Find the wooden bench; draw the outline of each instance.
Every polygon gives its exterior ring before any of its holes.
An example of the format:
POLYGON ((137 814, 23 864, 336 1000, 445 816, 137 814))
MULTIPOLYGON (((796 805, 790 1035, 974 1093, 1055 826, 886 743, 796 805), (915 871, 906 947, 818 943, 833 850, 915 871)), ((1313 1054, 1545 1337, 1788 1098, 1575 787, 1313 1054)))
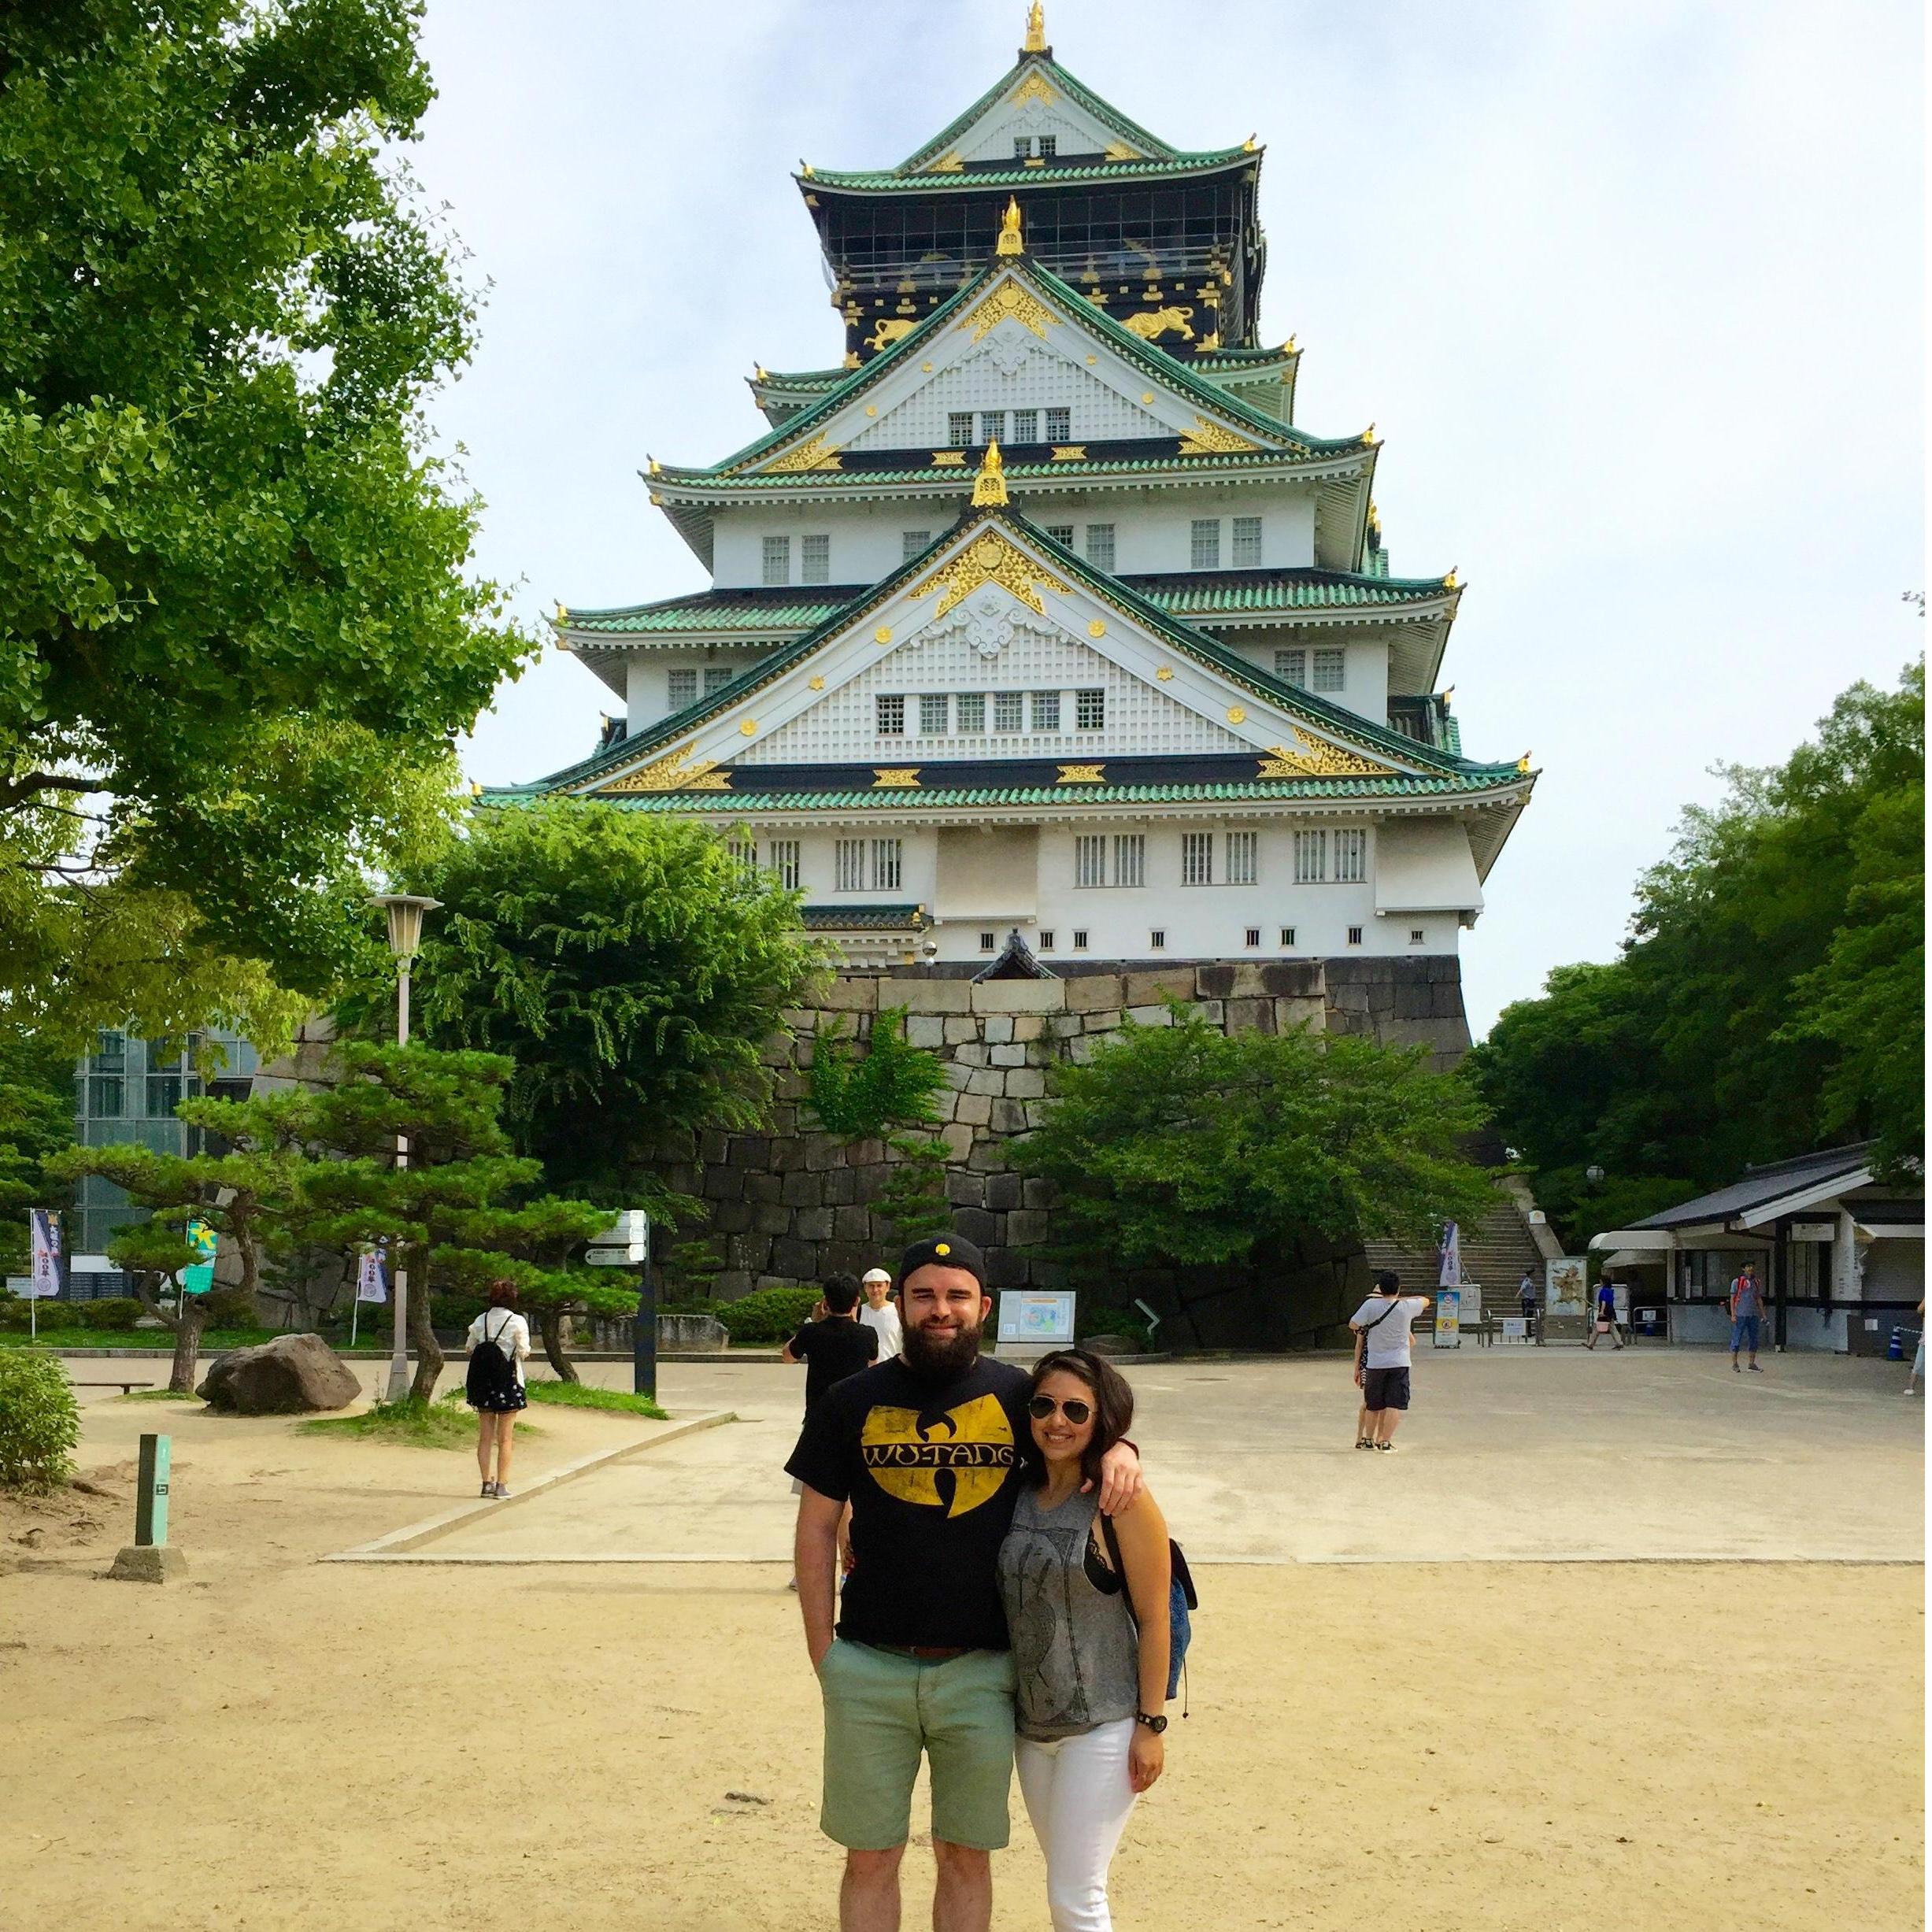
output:
POLYGON ((120 1390, 124 1394, 131 1393, 137 1388, 145 1389, 157 1386, 150 1378, 123 1380, 108 1379, 80 1381, 70 1379, 70 1386, 77 1388, 113 1387, 120 1390))

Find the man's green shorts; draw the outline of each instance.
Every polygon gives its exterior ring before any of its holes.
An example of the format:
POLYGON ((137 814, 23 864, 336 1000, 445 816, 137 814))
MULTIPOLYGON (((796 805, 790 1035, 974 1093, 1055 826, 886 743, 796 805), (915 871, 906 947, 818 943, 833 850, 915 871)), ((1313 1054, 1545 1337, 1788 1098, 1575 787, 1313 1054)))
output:
POLYGON ((991 1851, 1009 1843, 1008 1796, 1013 1759, 1015 1672, 1010 1653, 973 1650, 951 1660, 927 1661, 843 1640, 835 1641, 818 1667, 824 1708, 824 1773, 821 1829, 849 1850, 886 1850, 904 1844, 909 1836, 912 1793, 923 1752, 930 1761, 933 1837, 960 1846, 991 1851))

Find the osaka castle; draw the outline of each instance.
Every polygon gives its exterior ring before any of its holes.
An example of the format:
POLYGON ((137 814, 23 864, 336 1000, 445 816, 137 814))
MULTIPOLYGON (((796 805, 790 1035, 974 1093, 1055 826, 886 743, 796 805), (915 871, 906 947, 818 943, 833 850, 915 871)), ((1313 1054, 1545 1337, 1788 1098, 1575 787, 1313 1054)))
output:
POLYGON ((1055 60, 1036 6, 1016 64, 964 113, 894 168, 847 172, 801 165, 795 186, 819 235, 844 341, 834 366, 749 378, 764 431, 715 463, 648 462, 647 493, 710 576, 708 589, 615 609, 557 608, 556 635, 620 701, 595 755, 535 783, 487 794, 501 805, 558 794, 702 820, 801 895, 805 916, 853 968, 923 967, 946 976, 1013 961, 1061 975, 1128 964, 1455 953, 1534 779, 1527 761, 1466 757, 1441 674, 1461 593, 1456 574, 1396 575, 1373 500, 1381 448, 1372 426, 1325 437, 1297 425, 1298 347, 1259 337, 1266 242, 1256 216, 1264 150, 1251 139, 1207 152, 1177 150, 1097 96, 1055 60))

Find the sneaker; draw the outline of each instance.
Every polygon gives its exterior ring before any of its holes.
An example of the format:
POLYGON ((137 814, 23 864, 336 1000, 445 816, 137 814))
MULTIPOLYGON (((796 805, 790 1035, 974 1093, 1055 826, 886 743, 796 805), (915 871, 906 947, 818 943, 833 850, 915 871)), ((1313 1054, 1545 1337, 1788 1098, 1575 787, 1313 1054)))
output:
POLYGON ((1741 1372, 1740 1365, 1734 1356, 1730 1364, 1734 1372, 1741 1372))
POLYGON ((1749 1372, 1763 1372, 1760 1365, 1755 1363, 1749 1364, 1749 1372))
POLYGON ((498 1482, 494 1486, 494 1493, 496 1500, 507 1500, 511 1497, 512 1493, 503 1483, 498 1482))
POLYGON ((1379 1453, 1393 1453, 1397 1445, 1391 1441, 1379 1441, 1373 1445, 1379 1453))
MULTIPOLYGON (((1368 1450, 1374 1449, 1375 1445, 1370 1438, 1357 1438, 1355 1446, 1357 1450, 1368 1450)), ((1907 1393, 1911 1393, 1909 1389, 1907 1393)))
POLYGON ((494 1482, 485 1481, 481 1483, 480 1492, 480 1497, 483 1499, 492 1499, 495 1492, 494 1482))

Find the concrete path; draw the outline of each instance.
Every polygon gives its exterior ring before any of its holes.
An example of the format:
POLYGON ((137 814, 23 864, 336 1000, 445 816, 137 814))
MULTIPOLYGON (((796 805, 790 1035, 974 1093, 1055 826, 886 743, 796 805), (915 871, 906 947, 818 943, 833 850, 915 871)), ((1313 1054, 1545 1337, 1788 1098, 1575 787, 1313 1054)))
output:
MULTIPOLYGON (((1733 1375, 1723 1355, 1636 1345, 1619 1354, 1575 1349, 1417 1351, 1415 1405, 1390 1456, 1353 1449, 1353 1393, 1343 1360, 1153 1365, 1132 1373, 1149 1479, 1193 1561, 1248 1563, 1606 1560, 1923 1560, 1923 1406, 1902 1396, 1904 1365, 1843 1357, 1774 1356, 1761 1375, 1733 1375)), ((741 1419, 560 1485, 527 1509, 478 1517, 419 1553, 439 1557, 534 1560, 788 1560, 794 1503, 781 1466, 796 1435, 803 1372, 761 1364, 665 1364, 661 1391, 672 1412, 732 1409, 741 1419)), ((622 1368, 597 1364, 585 1379, 620 1384, 622 1368)))

